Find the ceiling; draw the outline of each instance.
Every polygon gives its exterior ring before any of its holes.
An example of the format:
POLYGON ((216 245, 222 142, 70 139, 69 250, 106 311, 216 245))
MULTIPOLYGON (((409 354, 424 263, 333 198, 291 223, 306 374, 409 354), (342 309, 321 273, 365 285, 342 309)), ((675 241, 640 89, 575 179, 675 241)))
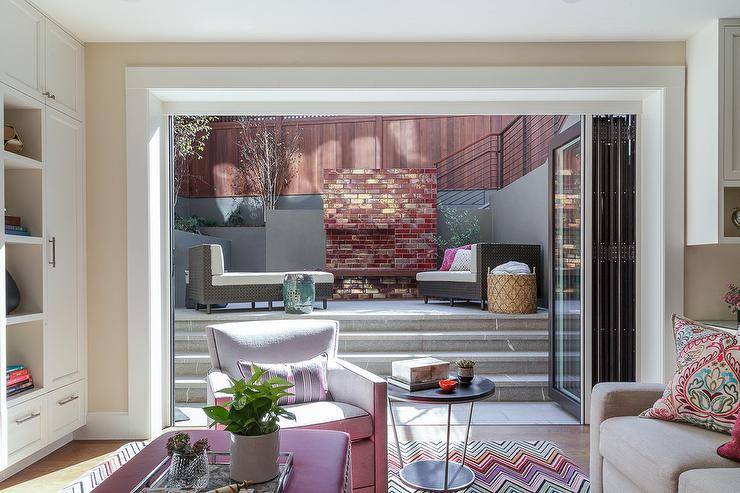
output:
POLYGON ((308 42, 553 41, 685 40, 713 18, 740 17, 740 0, 309 0, 32 0, 38 7, 85 42, 308 42))

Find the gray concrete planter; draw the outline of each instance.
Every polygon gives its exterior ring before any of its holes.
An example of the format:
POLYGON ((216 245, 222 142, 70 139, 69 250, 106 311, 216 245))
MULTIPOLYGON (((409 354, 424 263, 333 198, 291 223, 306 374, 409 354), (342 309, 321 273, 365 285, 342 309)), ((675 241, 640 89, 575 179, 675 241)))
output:
POLYGON ((250 481, 256 483, 262 483, 275 478, 279 473, 278 457, 279 453, 279 429, 271 434, 258 436, 243 436, 230 433, 230 477, 237 482, 250 481))

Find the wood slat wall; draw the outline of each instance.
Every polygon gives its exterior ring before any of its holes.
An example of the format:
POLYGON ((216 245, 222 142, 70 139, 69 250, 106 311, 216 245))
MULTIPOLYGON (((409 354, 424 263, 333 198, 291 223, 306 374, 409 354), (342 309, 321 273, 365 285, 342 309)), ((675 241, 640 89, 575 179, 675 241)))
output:
MULTIPOLYGON (((286 190, 286 194, 322 194, 323 174, 324 169, 386 169, 420 167, 433 167, 436 161, 489 134, 501 131, 514 117, 506 115, 476 115, 472 116, 385 116, 277 118, 268 121, 281 125, 285 132, 302 131, 302 161, 297 175, 286 190)), ((193 159, 188 163, 196 179, 191 179, 182 196, 187 197, 225 197, 239 195, 250 195, 250 191, 234 186, 233 174, 238 158, 238 136, 241 129, 239 122, 221 121, 212 124, 212 131, 201 159, 193 159)))

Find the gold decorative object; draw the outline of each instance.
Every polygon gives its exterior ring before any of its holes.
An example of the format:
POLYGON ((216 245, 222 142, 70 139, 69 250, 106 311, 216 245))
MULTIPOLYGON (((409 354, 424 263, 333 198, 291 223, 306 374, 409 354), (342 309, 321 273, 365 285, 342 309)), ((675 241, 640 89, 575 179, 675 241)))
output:
POLYGON ((18 152, 22 151, 23 147, 23 143, 15 129, 12 125, 4 124, 4 150, 12 152, 18 152))

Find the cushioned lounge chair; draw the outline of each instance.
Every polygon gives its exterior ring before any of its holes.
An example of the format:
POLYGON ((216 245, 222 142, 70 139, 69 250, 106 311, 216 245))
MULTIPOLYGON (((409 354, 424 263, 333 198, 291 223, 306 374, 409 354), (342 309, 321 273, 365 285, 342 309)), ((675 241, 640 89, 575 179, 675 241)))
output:
MULTIPOLYGON (((482 310, 486 309, 487 295, 487 274, 489 269, 510 261, 515 261, 526 263, 530 268, 540 272, 540 245, 530 244, 481 243, 472 245, 471 250, 472 261, 470 271, 428 271, 417 273, 416 278, 419 295, 424 297, 425 303, 431 298, 447 299, 452 306, 456 300, 472 300, 479 301, 482 310)), ((539 294, 541 291, 542 281, 539 275, 537 279, 539 294)))
MULTIPOLYGON (((286 272, 227 272, 224 267, 223 253, 220 244, 203 244, 189 248, 189 267, 186 293, 187 299, 197 306, 204 305, 210 314, 212 306, 229 303, 242 303, 251 302, 253 307, 255 302, 268 302, 268 307, 272 310, 272 302, 283 300, 283 280, 286 272)), ((325 310, 328 300, 332 297, 334 277, 332 273, 319 271, 299 271, 311 275, 315 281, 316 301, 322 301, 325 310)))

